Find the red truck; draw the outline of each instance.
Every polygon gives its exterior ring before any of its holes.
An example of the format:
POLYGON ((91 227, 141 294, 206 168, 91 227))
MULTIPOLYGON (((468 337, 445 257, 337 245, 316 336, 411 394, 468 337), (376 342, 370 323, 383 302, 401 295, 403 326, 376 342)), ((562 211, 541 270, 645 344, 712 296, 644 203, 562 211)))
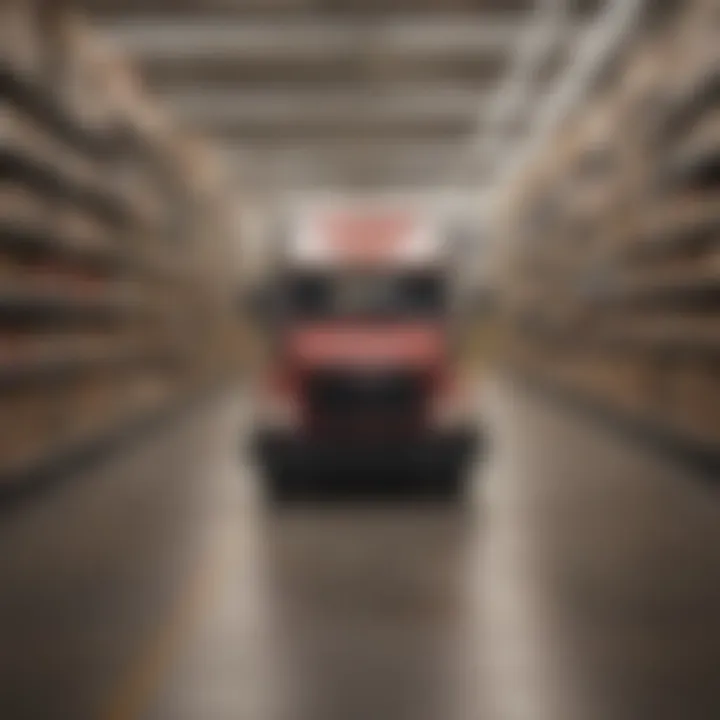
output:
POLYGON ((391 208, 337 209, 310 213, 295 224, 296 232, 283 242, 271 285, 271 359, 256 389, 253 444, 270 497, 277 500, 298 498, 319 490, 372 494, 401 490, 436 498, 458 497, 478 438, 472 405, 473 391, 460 377, 454 341, 451 256, 436 225, 412 213, 391 208))

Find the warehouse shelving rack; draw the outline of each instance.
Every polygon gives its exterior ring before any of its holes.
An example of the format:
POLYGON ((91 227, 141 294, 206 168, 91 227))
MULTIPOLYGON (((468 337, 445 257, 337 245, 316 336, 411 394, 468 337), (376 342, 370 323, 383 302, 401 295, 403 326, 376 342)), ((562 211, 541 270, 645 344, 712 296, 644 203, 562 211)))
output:
POLYGON ((687 3, 682 17, 670 28, 650 39, 630 60, 628 72, 559 133, 542 160, 516 187, 513 222, 501 230, 510 237, 514 250, 507 276, 505 315, 510 333, 509 353, 526 372, 590 398, 647 427, 656 428, 663 439, 672 436, 720 454, 720 27, 709 3, 687 3))
MULTIPOLYGON (((187 168, 187 141, 167 123, 138 88, 131 70, 76 16, 58 4, 19 0, 0 2, 0 491, 26 481, 30 474, 196 393, 234 362, 222 353, 231 344, 218 333, 231 331, 230 307, 221 291, 233 281, 222 276, 231 239, 220 221, 227 201, 220 179, 204 187, 187 168)), ((194 143, 194 161, 204 148, 194 143)))

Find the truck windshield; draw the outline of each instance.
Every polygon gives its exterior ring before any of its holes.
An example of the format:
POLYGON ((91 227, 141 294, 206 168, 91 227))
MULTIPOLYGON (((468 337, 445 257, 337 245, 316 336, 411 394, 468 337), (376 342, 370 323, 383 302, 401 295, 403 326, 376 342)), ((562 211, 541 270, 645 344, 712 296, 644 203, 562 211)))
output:
POLYGON ((441 275, 428 273, 407 275, 387 274, 355 274, 331 276, 323 275, 306 275, 292 278, 286 285, 288 310, 293 316, 308 319, 321 319, 343 317, 435 317, 441 314, 445 307, 445 280, 441 275))

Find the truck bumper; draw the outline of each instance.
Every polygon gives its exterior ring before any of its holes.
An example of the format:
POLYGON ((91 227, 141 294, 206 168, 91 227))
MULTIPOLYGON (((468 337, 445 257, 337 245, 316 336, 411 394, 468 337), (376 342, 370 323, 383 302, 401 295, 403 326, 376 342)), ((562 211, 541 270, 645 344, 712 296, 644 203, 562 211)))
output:
POLYGON ((455 496, 461 491, 467 471, 481 439, 478 431, 473 428, 459 428, 450 431, 403 440, 365 441, 354 439, 342 442, 297 436, 272 430, 258 430, 253 439, 254 455, 258 463, 271 496, 280 497, 298 496, 315 491, 372 495, 403 491, 436 496, 455 496))

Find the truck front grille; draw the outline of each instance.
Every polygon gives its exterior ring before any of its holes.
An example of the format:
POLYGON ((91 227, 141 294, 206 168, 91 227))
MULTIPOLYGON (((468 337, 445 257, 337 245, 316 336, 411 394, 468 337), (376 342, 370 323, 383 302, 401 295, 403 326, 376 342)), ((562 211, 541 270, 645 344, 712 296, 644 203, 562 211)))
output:
POLYGON ((405 371, 391 371, 360 368, 356 370, 328 370, 312 372, 307 383, 307 405, 311 418, 314 422, 330 429, 364 429, 369 430, 400 426, 408 427, 421 421, 424 407, 423 399, 426 385, 422 374, 405 371))

